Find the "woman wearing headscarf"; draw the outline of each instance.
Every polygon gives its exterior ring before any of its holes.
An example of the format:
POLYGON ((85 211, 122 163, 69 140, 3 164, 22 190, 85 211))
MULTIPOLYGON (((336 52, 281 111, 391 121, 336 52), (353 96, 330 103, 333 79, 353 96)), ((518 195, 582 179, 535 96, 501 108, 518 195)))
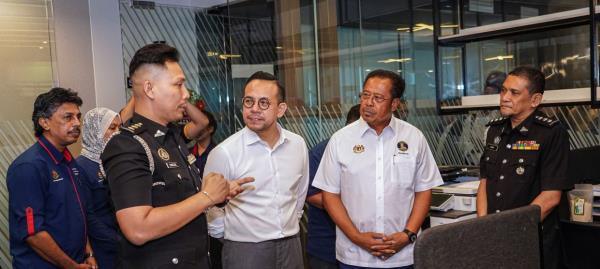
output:
POLYGON ((84 171, 86 180, 85 184, 88 188, 88 203, 89 205, 87 217, 88 229, 88 236, 98 263, 99 268, 106 269, 114 268, 118 245, 117 246, 118 235, 117 230, 118 226, 116 221, 114 211, 109 201, 109 196, 108 187, 100 170, 100 156, 108 140, 121 124, 121 120, 118 113, 106 108, 94 108, 86 113, 83 120, 83 125, 82 132, 83 134, 81 155, 77 158, 77 162, 84 171))

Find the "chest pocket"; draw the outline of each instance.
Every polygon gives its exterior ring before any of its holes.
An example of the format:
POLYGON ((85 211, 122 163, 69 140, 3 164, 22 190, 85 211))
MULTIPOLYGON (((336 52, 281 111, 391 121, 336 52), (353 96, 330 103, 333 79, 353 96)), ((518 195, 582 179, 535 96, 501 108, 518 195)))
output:
POLYGON ((537 161, 537 154, 529 153, 523 153, 525 154, 520 154, 515 157, 508 160, 508 169, 511 170, 507 172, 511 175, 511 177, 515 178, 515 182, 520 183, 528 183, 532 182, 534 178, 536 173, 537 161))
POLYGON ((494 177, 492 176, 496 174, 499 172, 498 167, 499 169, 497 151, 487 150, 485 150, 481 159, 481 163, 480 164, 482 172, 485 168, 486 175, 483 174, 480 176, 485 177, 491 177, 487 179, 490 179, 494 177))
POLYGON ((392 157, 392 165, 391 182, 394 186, 405 189, 412 189, 416 170, 416 159, 413 155, 397 154, 392 157))

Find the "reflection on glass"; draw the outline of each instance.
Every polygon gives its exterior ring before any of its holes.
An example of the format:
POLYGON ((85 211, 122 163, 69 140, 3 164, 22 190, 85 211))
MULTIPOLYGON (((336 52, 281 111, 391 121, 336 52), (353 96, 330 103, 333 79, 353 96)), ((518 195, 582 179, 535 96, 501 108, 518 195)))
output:
POLYGON ((4 186, 0 190, 0 224, 0 241, 5 243, 0 244, 0 268, 11 268, 8 232, 8 214, 6 182, 6 172, 11 162, 20 154, 33 144, 34 140, 31 116, 34 100, 39 93, 47 91, 53 84, 51 49, 55 44, 51 37, 53 31, 49 22, 51 15, 51 2, 43 0, 29 0, 25 1, 9 0, 0 0, 0 63, 0 126, 0 185, 4 186))
POLYGON ((52 42, 50 38, 48 11, 49 3, 43 0, 33 0, 24 2, 0 0, 0 62, 5 63, 0 66, 0 100, 4 100, 0 108, 0 121, 9 120, 30 120, 32 105, 35 97, 43 91, 47 91, 52 85, 52 65, 50 49, 52 42))
POLYGON ((440 36, 444 36, 458 34, 459 27, 458 12, 457 14, 458 8, 458 0, 441 0, 439 3, 439 9, 440 23, 441 27, 440 36))
POLYGON ((494 93, 491 89, 487 88, 486 79, 492 74, 507 73, 517 66, 528 65, 540 68, 546 76, 546 90, 551 90, 585 88, 590 86, 589 71, 588 26, 584 25, 570 28, 538 33, 519 35, 496 39, 470 43, 466 44, 466 66, 462 67, 462 61, 449 61, 450 54, 457 56, 451 52, 456 48, 441 48, 443 78, 442 99, 444 104, 457 104, 456 99, 465 96, 477 96, 494 93), (453 80, 464 67, 466 78, 464 91, 457 91, 461 84, 453 80))
POLYGON ((461 12, 463 18, 464 28, 468 28, 509 21, 560 12, 588 7, 589 1, 585 0, 550 0, 528 1, 487 0, 464 0, 461 12))
POLYGON ((447 106, 461 106, 461 101, 460 97, 464 95, 464 89, 462 69, 462 56, 460 47, 441 47, 439 52, 441 59, 441 68, 442 88, 441 93, 442 107, 447 106))

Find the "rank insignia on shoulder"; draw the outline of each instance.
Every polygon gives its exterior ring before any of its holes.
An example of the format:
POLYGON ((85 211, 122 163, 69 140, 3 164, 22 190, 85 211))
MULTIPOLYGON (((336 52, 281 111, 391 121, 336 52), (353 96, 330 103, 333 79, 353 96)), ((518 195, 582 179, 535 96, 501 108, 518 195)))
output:
POLYGON ((508 118, 504 117, 498 117, 500 118, 496 118, 489 121, 486 125, 486 126, 497 125, 504 123, 508 118))
POLYGON ((142 132, 143 130, 143 124, 141 123, 136 123, 125 127, 121 127, 121 130, 123 130, 133 134, 138 134, 142 132))
POLYGON ((543 116, 535 116, 535 122, 543 126, 550 127, 554 126, 555 125, 559 122, 559 120, 555 118, 551 118, 543 116))

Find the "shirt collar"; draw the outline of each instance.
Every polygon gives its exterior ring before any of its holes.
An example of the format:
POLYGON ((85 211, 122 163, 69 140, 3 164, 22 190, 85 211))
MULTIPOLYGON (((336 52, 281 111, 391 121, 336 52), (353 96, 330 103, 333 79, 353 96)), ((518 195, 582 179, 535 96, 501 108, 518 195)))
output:
MULTIPOLYGON (((247 146, 259 142, 266 144, 258 135, 257 133, 249 129, 248 127, 244 127, 243 132, 244 139, 246 147, 247 146)), ((285 132, 283 132, 283 128, 278 124, 280 123, 275 123, 279 132, 279 138, 277 142, 274 146, 273 149, 275 149, 278 145, 282 144, 288 140, 286 136, 285 132)))
POLYGON ((61 152, 55 147, 50 142, 44 135, 40 135, 42 136, 38 137, 38 142, 40 145, 48 155, 53 161, 55 164, 59 164, 60 162, 64 160, 68 163, 70 163, 73 159, 72 155, 66 146, 65 149, 61 152))
MULTIPOLYGON (((361 137, 364 136, 370 129, 376 136, 376 132, 374 129, 370 127, 366 121, 364 121, 362 117, 360 117, 357 124, 358 124, 359 132, 361 137)), ((387 126, 383 129, 382 134, 383 134, 388 130, 392 131, 394 134, 397 130, 395 129, 397 129, 396 124, 394 124, 397 119, 393 116, 392 116, 387 126)))
POLYGON ((142 123, 147 132, 153 136, 159 143, 164 144, 165 139, 170 132, 174 132, 176 126, 172 123, 167 124, 167 126, 164 126, 141 115, 134 113, 130 121, 130 124, 137 123, 142 123))
POLYGON ((507 119, 507 124, 506 122, 508 128, 505 127, 504 133, 506 133, 512 131, 520 133, 522 135, 526 136, 528 133, 530 128, 533 123, 534 117, 541 114, 544 115, 537 109, 529 115, 526 119, 517 126, 515 128, 511 128, 511 121, 507 119))

